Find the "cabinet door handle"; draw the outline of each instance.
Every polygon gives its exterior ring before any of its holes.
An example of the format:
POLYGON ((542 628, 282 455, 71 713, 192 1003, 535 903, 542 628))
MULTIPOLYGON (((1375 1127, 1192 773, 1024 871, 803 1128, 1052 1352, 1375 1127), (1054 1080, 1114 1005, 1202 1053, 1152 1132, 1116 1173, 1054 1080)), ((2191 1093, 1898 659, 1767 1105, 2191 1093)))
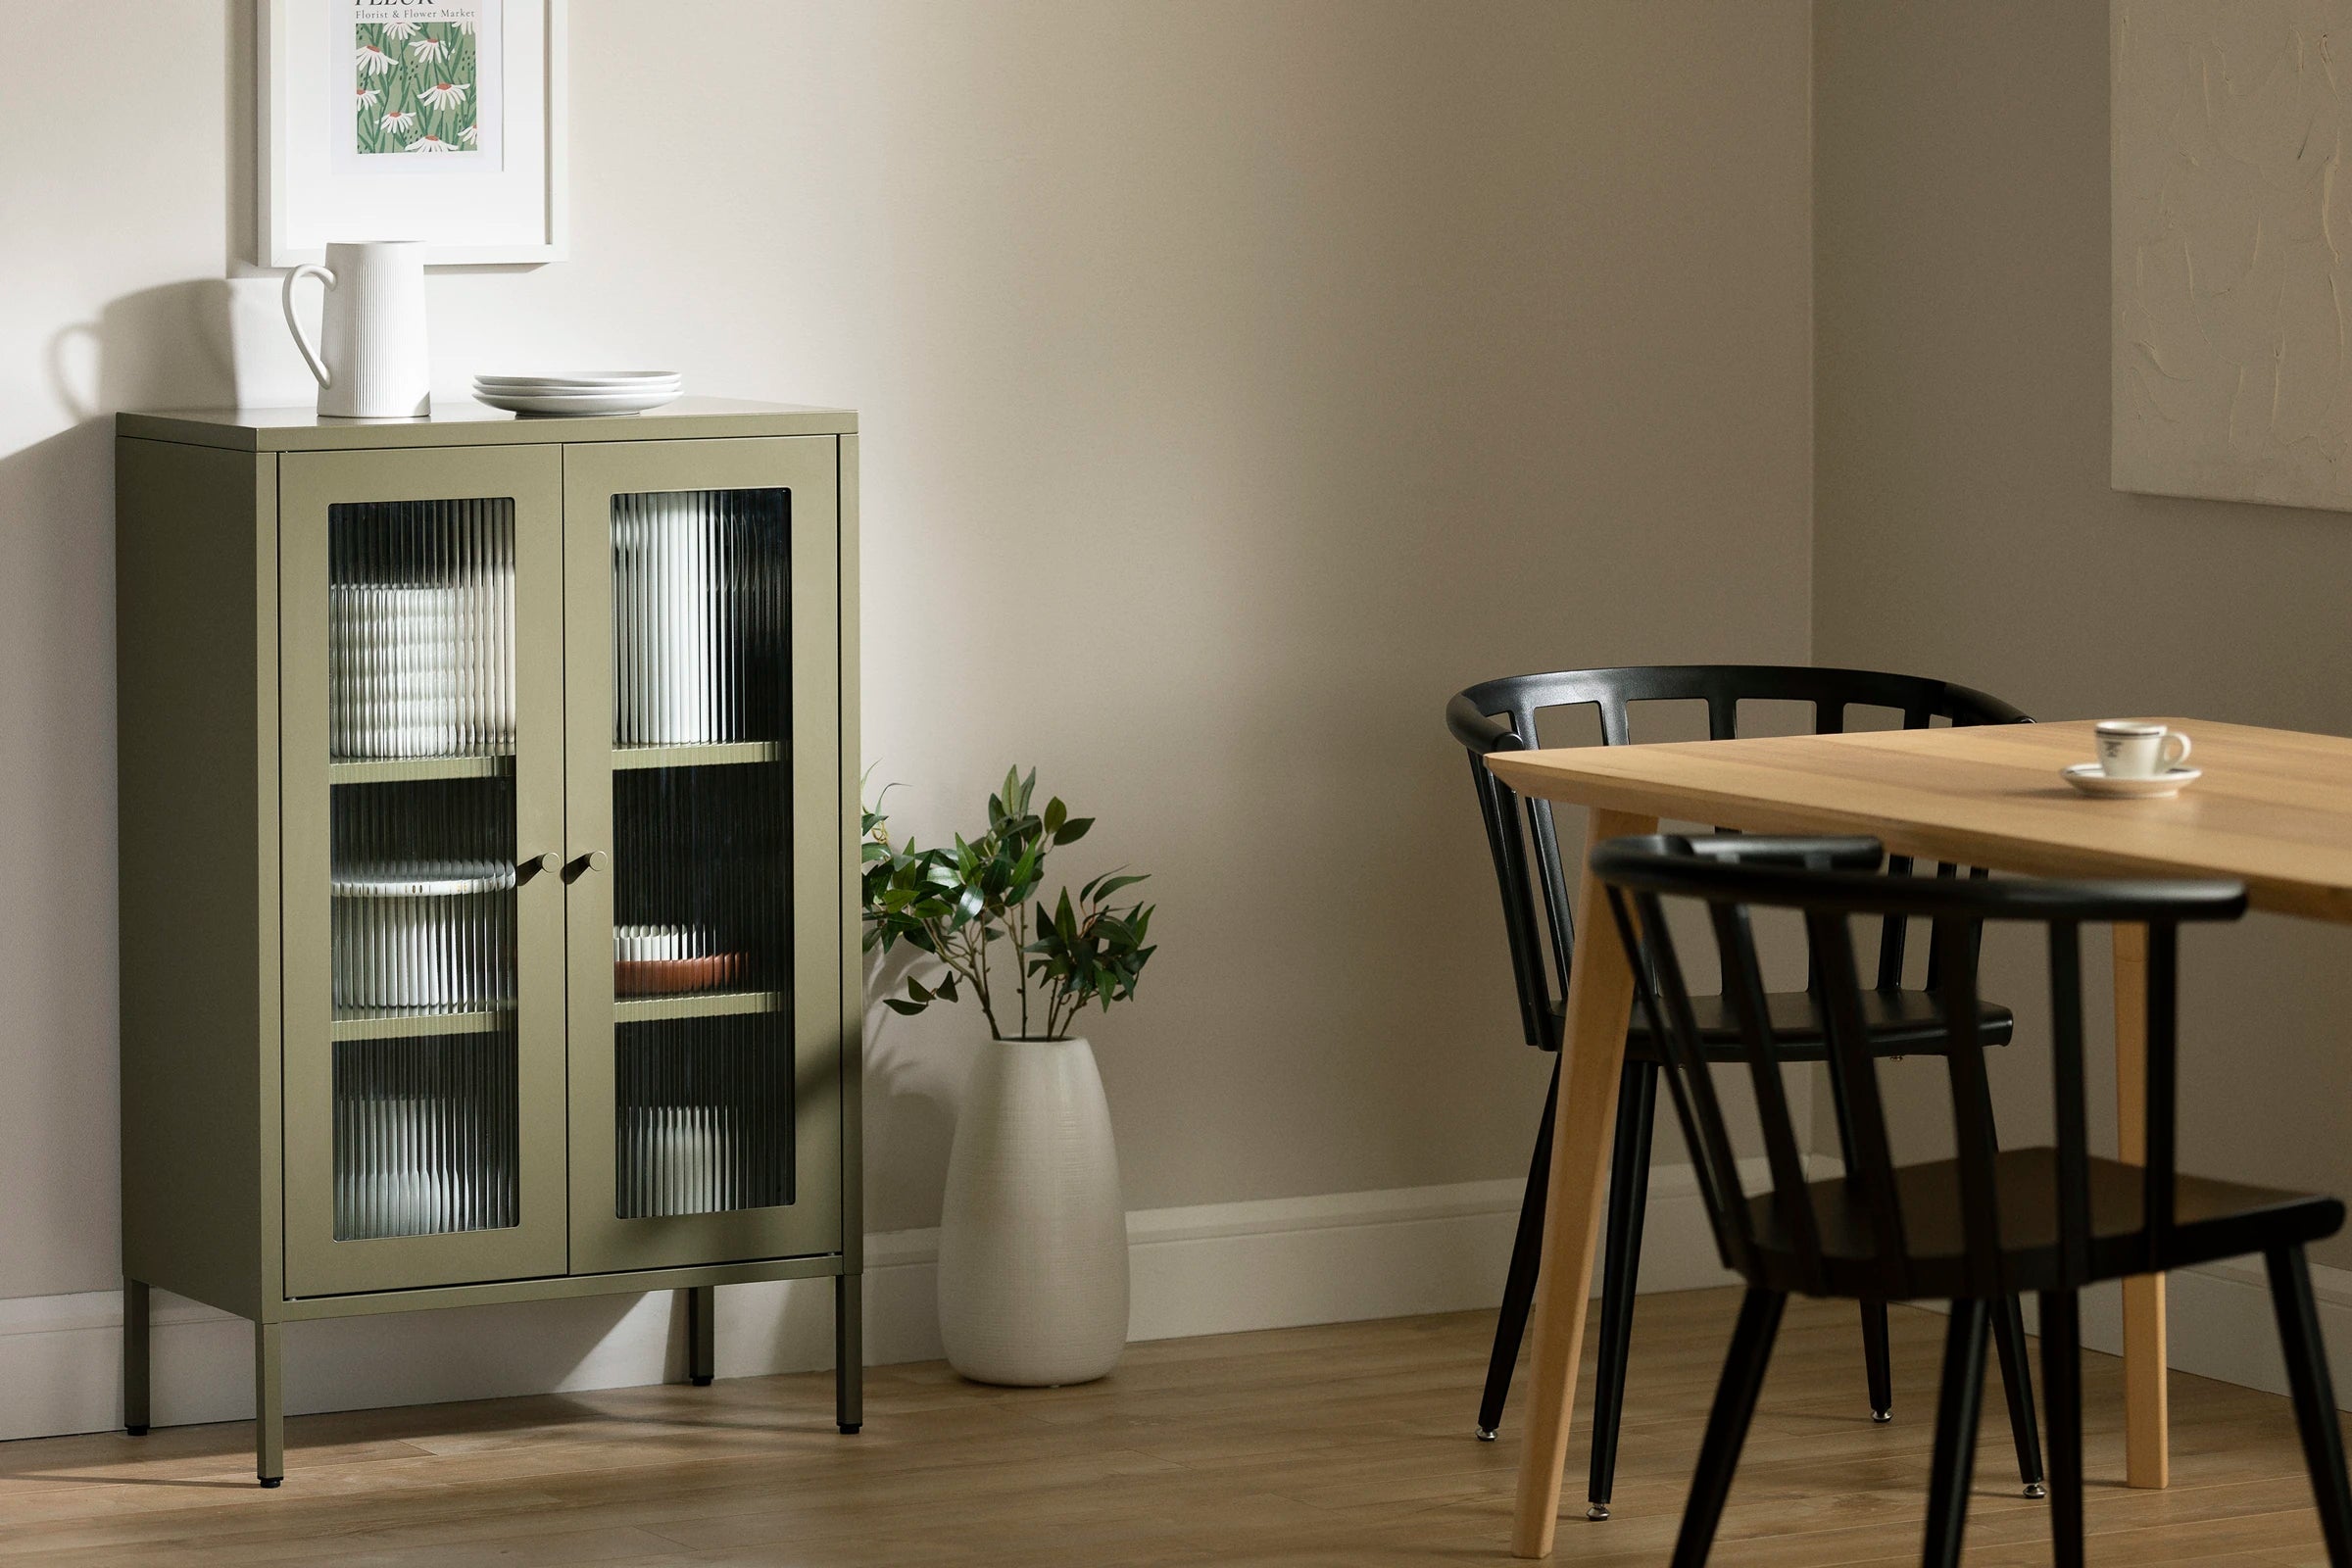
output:
POLYGON ((518 865, 518 872, 521 878, 526 880, 536 875, 557 873, 562 864, 560 858, 551 852, 524 858, 518 865))
POLYGON ((592 870, 601 871, 609 869, 611 862, 609 854, 601 850, 594 850, 576 857, 565 868, 565 880, 574 880, 592 870))

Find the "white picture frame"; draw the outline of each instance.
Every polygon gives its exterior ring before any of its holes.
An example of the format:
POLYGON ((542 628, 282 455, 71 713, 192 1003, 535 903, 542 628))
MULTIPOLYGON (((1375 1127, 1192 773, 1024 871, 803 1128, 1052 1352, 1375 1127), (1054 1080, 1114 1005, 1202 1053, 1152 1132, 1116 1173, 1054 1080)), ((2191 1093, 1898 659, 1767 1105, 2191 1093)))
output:
POLYGON ((329 241, 408 238, 427 242, 427 266, 546 263, 566 259, 568 244, 566 178, 566 0, 257 0, 258 260, 273 269, 319 262, 329 241), (475 101, 485 120, 479 149, 464 148, 459 157, 360 156, 378 151, 344 144, 354 135, 354 23, 361 15, 398 15, 406 8, 427 17, 468 11, 481 18, 475 101))

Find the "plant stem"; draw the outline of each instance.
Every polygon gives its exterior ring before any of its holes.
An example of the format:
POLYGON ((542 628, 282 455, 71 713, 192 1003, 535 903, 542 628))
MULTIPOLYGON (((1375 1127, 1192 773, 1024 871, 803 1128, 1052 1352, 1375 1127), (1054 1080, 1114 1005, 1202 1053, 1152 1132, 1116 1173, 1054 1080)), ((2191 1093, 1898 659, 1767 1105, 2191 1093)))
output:
POLYGON ((1016 970, 1018 985, 1020 1024, 1022 1035, 1027 1036, 1029 1029, 1028 989, 1026 975, 1026 966, 1023 956, 1026 947, 1026 906, 1014 912, 1014 936, 1016 970))

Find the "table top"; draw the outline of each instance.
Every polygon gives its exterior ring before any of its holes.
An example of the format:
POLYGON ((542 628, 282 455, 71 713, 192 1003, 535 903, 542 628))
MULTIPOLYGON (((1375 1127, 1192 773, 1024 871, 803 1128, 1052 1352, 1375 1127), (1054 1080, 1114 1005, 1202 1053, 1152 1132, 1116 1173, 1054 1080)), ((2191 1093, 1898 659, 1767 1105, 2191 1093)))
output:
POLYGON ((2187 733, 2203 777, 2171 799, 2112 800, 2082 797, 2058 776, 2062 766, 2093 759, 2092 720, 1497 753, 1488 760, 1494 772, 1522 795, 1672 819, 1762 831, 1868 832, 1897 853, 2038 875, 2214 875, 2244 880, 2256 906, 2352 924, 2352 739, 2169 716, 2155 720, 2187 733))

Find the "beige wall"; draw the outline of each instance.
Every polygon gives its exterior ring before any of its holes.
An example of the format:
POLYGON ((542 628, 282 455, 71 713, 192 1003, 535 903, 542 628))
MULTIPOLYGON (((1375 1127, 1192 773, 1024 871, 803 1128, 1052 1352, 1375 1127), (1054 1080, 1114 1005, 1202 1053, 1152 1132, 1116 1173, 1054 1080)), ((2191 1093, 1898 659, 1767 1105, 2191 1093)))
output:
MULTIPOLYGON (((961 820, 1014 758, 1103 822, 1070 869, 1126 859, 1156 873, 1162 946, 1139 1004, 1099 1028, 1133 1207, 1501 1177, 1520 1169, 1543 1079, 1516 1035, 1462 762, 1439 729, 1443 697, 1470 679, 1524 667, 1668 659, 1803 660, 1808 650, 1808 21, 1805 6, 1285 3, 820 4, 710 0, 573 3, 575 261, 542 270, 437 274, 431 293, 440 379, 518 362, 673 363, 703 391, 852 404, 864 412, 866 747, 906 824, 934 834, 961 820)), ((242 0, 97 0, 10 8, 13 74, 0 112, 0 1297, 111 1285, 115 1229, 110 499, 104 411, 218 397, 190 319, 189 280, 218 277, 247 243, 249 38, 242 0)), ((869 1147, 879 1228, 930 1222, 967 1016, 878 1032, 869 1147)))
MULTIPOLYGON (((1823 0, 1816 30, 1816 445, 1815 652, 1817 660, 1930 671, 1992 689, 2045 718, 2173 713, 2352 734, 2352 662, 2345 660, 2345 596, 2352 579, 2352 519, 2340 514, 2140 496, 2109 490, 2108 7, 2077 0, 1953 4, 1823 0)), ((2342 1048, 2352 1007, 2352 940, 2343 932, 2256 915, 2234 930, 2195 933, 2185 954, 2182 1162, 2281 1184, 2352 1191, 2352 1144, 2341 1131, 2352 1089, 2352 1053, 2342 1048)), ((2046 1064, 2032 1031, 1999 1067, 2001 1100, 2014 1132, 2046 1125, 2046 1064)), ((2039 978, 2015 952, 1996 973, 2021 1004, 2039 978)))

